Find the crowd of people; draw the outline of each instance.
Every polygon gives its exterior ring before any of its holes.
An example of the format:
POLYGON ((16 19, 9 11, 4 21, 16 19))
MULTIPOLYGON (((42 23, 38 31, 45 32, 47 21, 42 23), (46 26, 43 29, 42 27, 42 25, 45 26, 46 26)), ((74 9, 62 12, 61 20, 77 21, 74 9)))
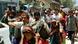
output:
POLYGON ((34 7, 30 8, 26 10, 21 10, 17 12, 16 12, 13 10, 8 10, 10 9, 6 10, 5 14, 1 20, 1 22, 6 23, 8 25, 9 25, 10 40, 12 44, 66 44, 66 37, 67 35, 70 41, 71 39, 71 44, 74 44, 74 38, 77 37, 78 27, 78 10, 72 10, 72 9, 67 12, 69 13, 66 13, 60 9, 61 10, 56 9, 52 9, 48 8, 49 9, 43 9, 41 10, 37 8, 32 8, 34 7))

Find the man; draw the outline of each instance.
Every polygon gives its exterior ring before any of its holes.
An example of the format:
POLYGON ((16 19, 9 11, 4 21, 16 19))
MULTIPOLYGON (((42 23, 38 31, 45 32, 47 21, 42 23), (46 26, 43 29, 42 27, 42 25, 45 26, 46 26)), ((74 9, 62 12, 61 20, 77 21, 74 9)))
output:
POLYGON ((76 22, 77 24, 76 19, 73 14, 73 11, 71 9, 69 12, 69 15, 67 19, 67 25, 68 37, 71 41, 71 44, 74 44, 74 35, 77 27, 76 22))
POLYGON ((32 27, 34 30, 36 34, 36 42, 40 44, 48 44, 48 41, 46 40, 48 38, 48 34, 50 33, 50 31, 48 26, 47 23, 45 23, 45 21, 40 18, 40 13, 39 12, 36 12, 34 13, 34 21, 32 22, 32 27), (43 31, 44 30, 46 31, 46 33, 43 31), (40 40, 38 41, 38 40, 40 40), (41 43, 40 42, 41 41, 41 43), (47 35, 47 36, 46 35, 47 35), (40 38, 40 39, 39 38, 40 38), (44 42, 45 41, 45 42, 44 42))
POLYGON ((51 12, 52 11, 48 10, 46 15, 46 19, 45 20, 49 27, 50 29, 51 27, 52 17, 51 12))
POLYGON ((38 32, 37 28, 40 26, 44 25, 44 26, 48 32, 49 30, 48 31, 49 28, 47 24, 44 20, 40 18, 40 13, 39 12, 35 12, 34 15, 34 19, 32 23, 31 24, 33 29, 35 29, 35 32, 38 32))
POLYGON ((11 25, 14 26, 14 32, 13 33, 14 34, 14 38, 12 42, 13 42, 13 44, 19 44, 21 38, 21 32, 22 30, 21 29, 22 26, 24 26, 24 25, 29 25, 29 15, 26 13, 25 12, 21 12, 21 16, 18 16, 22 18, 16 18, 16 21, 14 22, 10 22, 9 25, 11 25), (20 19, 22 19, 20 20, 20 19), (22 21, 21 21, 22 20, 22 21))

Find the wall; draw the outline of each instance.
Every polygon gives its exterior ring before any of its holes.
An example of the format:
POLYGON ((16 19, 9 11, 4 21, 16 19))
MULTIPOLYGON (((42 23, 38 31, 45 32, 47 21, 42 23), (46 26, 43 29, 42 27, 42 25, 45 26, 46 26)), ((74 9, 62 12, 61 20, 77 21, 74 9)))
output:
POLYGON ((12 2, 20 3, 19 2, 19 0, 12 0, 12 2))
POLYGON ((1 1, 10 2, 12 0, 0 0, 1 1))
POLYGON ((20 1, 18 0, 0 0, 0 1, 9 2, 14 2, 18 3, 20 1))

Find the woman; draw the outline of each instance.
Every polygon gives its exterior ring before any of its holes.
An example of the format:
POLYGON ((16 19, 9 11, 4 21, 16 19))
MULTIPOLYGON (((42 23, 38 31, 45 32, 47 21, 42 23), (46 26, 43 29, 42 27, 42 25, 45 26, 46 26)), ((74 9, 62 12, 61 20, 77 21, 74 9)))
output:
POLYGON ((29 26, 23 26, 22 34, 23 32, 21 39, 20 44, 35 44, 34 32, 32 28, 29 26))
POLYGON ((51 31, 50 36, 51 34, 50 39, 50 44, 60 44, 60 38, 59 27, 59 23, 54 20, 53 19, 52 23, 51 31))
POLYGON ((65 44, 65 38, 67 34, 66 29, 66 23, 67 15, 66 17, 67 14, 61 10, 60 14, 63 16, 60 18, 60 35, 61 43, 65 44))

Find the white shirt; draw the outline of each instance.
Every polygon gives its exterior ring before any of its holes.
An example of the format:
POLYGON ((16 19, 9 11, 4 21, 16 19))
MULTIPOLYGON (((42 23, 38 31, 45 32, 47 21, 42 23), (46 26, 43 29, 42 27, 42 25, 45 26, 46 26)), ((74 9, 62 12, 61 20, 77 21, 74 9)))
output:
POLYGON ((0 33, 1 39, 0 44, 3 40, 4 42, 4 44, 11 44, 11 42, 9 36, 10 35, 9 30, 9 26, 3 23, 0 23, 5 27, 1 28, 0 29, 0 33))
POLYGON ((59 15, 52 14, 54 15, 50 16, 52 17, 52 20, 57 20, 58 22, 60 18, 59 15))

